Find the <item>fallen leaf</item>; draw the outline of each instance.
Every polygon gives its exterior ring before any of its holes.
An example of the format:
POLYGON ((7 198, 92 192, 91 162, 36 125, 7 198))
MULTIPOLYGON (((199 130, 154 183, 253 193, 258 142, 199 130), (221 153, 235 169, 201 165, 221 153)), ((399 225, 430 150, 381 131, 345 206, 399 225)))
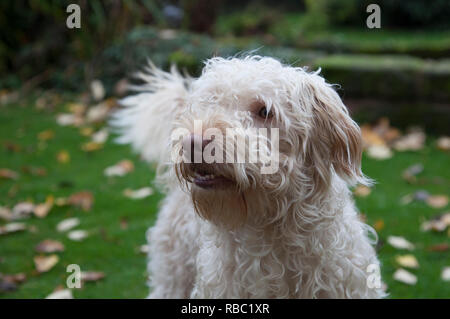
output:
POLYGON ((94 106, 90 108, 89 109, 87 113, 86 118, 89 123, 96 123, 104 121, 108 116, 112 106, 111 102, 107 100, 94 106))
POLYGON ((103 147, 103 144, 99 143, 97 143, 92 141, 90 142, 89 142, 82 144, 81 149, 86 152, 91 152, 99 150, 103 147))
POLYGON ((26 279, 26 275, 23 273, 21 273, 9 275, 1 274, 0 272, 0 293, 3 292, 9 292, 14 291, 18 288, 18 284, 23 283, 26 279))
POLYGON ((385 224, 383 220, 381 219, 380 219, 376 221, 373 226, 376 231, 378 232, 382 230, 384 228, 385 224))
POLYGON ((57 224, 56 228, 58 232, 64 232, 69 230, 79 225, 80 224, 80 220, 78 218, 74 217, 75 218, 69 218, 62 221, 57 224))
POLYGON ((55 254, 48 256, 38 256, 34 257, 34 261, 36 269, 39 273, 47 272, 53 268, 58 262, 59 261, 59 257, 55 254))
POLYGON ((63 244, 60 242, 55 240, 47 239, 42 241, 37 245, 36 244, 35 250, 40 253, 46 253, 63 252, 65 248, 63 244))
POLYGON ((430 195, 426 200, 426 201, 428 205, 434 208, 442 208, 446 206, 447 206, 448 202, 449 201, 447 196, 445 195, 430 195))
POLYGON ((103 85, 101 81, 99 80, 93 80, 90 85, 91 94, 93 98, 95 101, 99 101, 103 99, 105 95, 105 90, 103 85))
POLYGON ((68 201, 67 198, 61 197, 59 197, 55 199, 55 205, 58 206, 63 206, 68 205, 68 201))
POLYGON ((47 130, 40 132, 38 135, 38 139, 42 141, 46 141, 51 139, 54 138, 54 132, 51 130, 47 130))
POLYGON ((84 127, 80 129, 80 133, 82 136, 86 136, 87 137, 92 135, 94 131, 92 127, 84 127))
POLYGON ((120 223, 120 228, 124 230, 126 230, 128 227, 128 221, 126 217, 122 217, 120 220, 119 225, 120 223))
POLYGON ((438 150, 439 149, 445 151, 449 151, 450 149, 450 137, 446 136, 441 136, 443 137, 438 138, 437 142, 436 142, 438 150))
POLYGON ((419 264, 415 256, 410 254, 409 255, 405 255, 397 256, 395 260, 400 266, 408 268, 412 268, 416 269, 419 268, 419 264))
POLYGON ((61 289, 55 291, 46 297, 46 299, 74 299, 72 292, 72 290, 68 289, 61 289))
POLYGON ((413 274, 403 269, 399 269, 394 273, 393 278, 398 281, 409 285, 415 285, 417 282, 417 277, 413 274))
POLYGON ((80 103, 76 102, 78 103, 70 103, 67 105, 67 109, 68 109, 70 113, 80 116, 82 116, 85 112, 87 108, 88 107, 84 104, 80 103))
POLYGON ((22 231, 26 230, 26 225, 22 223, 9 223, 2 226, 0 226, 0 235, 3 235, 16 232, 22 231))
POLYGON ((84 230, 75 230, 70 232, 69 231, 68 235, 67 235, 70 240, 77 241, 81 241, 87 237, 88 237, 88 232, 84 230))
POLYGON ((116 83, 114 87, 114 91, 115 95, 120 97, 123 96, 127 93, 129 87, 129 83, 128 80, 129 79, 123 78, 117 82, 116 83))
POLYGON ((354 195, 358 197, 364 197, 368 196, 371 192, 371 189, 368 187, 364 185, 358 185, 354 190, 354 195))
POLYGON ((132 161, 128 160, 123 160, 112 166, 107 167, 104 171, 104 175, 109 177, 112 176, 123 176, 134 170, 134 165, 132 161))
POLYGON ((448 266, 446 267, 444 267, 441 273, 441 276, 442 280, 446 281, 450 281, 450 267, 448 266))
POLYGON ((91 271, 87 271, 85 272, 81 272, 81 280, 84 282, 94 282, 104 278, 105 276, 106 275, 102 272, 91 271))
POLYGON ((60 163, 65 164, 69 162, 70 162, 70 155, 67 151, 63 150, 61 150, 57 155, 57 161, 60 163))
POLYGON ((414 245, 405 239, 405 238, 397 236, 388 236, 387 240, 390 245, 395 248, 400 249, 414 250, 414 245))
POLYGON ((17 180, 19 178, 19 174, 16 172, 12 170, 6 168, 2 168, 1 170, 0 168, 0 178, 6 179, 10 179, 17 180))
POLYGON ((34 214, 39 218, 43 218, 47 216, 53 206, 54 200, 53 196, 48 196, 45 202, 37 205, 34 208, 34 214))
POLYGON ((391 158, 393 154, 392 153, 389 147, 382 145, 372 145, 374 146, 370 146, 367 150, 367 156, 371 158, 376 159, 382 160, 391 158))
POLYGON ((139 248, 139 252, 144 254, 148 254, 150 251, 150 246, 148 245, 141 245, 139 248))
POLYGON ((58 114, 56 120, 57 124, 61 126, 77 126, 75 127, 81 126, 84 122, 84 120, 80 115, 67 113, 61 113, 63 114, 58 114))
POLYGON ((421 131, 414 131, 404 136, 403 136, 396 140, 393 144, 393 148, 398 151, 416 151, 422 149, 424 146, 425 141, 426 137, 425 133, 421 131))
POLYGON ((450 227, 450 212, 448 212, 443 214, 439 215, 432 219, 423 223, 422 222, 421 229, 423 231, 427 231, 431 230, 439 232, 442 232, 446 230, 449 225, 450 227))
POLYGON ((10 221, 12 218, 12 214, 10 209, 6 207, 0 206, 0 219, 7 220, 5 221, 10 221))
POLYGON ((436 244, 428 247, 429 252, 430 251, 437 252, 444 252, 449 250, 450 249, 450 245, 447 243, 439 243, 441 244, 436 244))
POLYGON ((108 129, 105 128, 100 130, 99 131, 92 135, 92 142, 100 144, 102 144, 106 142, 108 138, 109 134, 109 133, 108 129))
POLYGON ((19 202, 13 207, 12 212, 12 219, 14 220, 28 218, 34 211, 35 206, 33 203, 27 202, 19 202))
POLYGON ((142 199, 149 196, 153 194, 153 189, 149 187, 143 187, 145 188, 136 189, 138 190, 125 189, 123 193, 126 197, 133 199, 142 199))
POLYGON ((91 209, 94 199, 94 198, 91 192, 87 191, 80 191, 82 192, 75 193, 70 196, 67 200, 68 204, 81 208, 85 211, 89 211, 91 209))
POLYGON ((402 172, 402 178, 411 183, 415 183, 417 180, 416 175, 420 174, 423 170, 424 168, 422 164, 415 164, 411 166, 410 166, 402 172))
POLYGON ((35 167, 25 166, 21 168, 23 172, 34 176, 38 176, 42 177, 47 175, 47 170, 43 167, 35 167))

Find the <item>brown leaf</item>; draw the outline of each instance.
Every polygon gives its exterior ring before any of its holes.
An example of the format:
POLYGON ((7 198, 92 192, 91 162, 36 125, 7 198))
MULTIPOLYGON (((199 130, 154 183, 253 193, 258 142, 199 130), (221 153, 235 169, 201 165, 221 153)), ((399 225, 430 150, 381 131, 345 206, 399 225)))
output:
POLYGON ((89 211, 91 209, 94 199, 93 195, 91 192, 87 191, 80 191, 82 192, 75 193, 71 195, 68 199, 68 204, 81 208, 85 211, 89 211))
POLYGON ((91 271, 87 271, 85 272, 81 272, 81 280, 84 282, 94 282, 104 278, 105 276, 106 275, 102 272, 91 271))
POLYGON ((122 217, 120 220, 120 227, 121 229, 126 230, 128 227, 128 221, 126 217, 122 217))
POLYGON ((6 168, 2 168, 1 170, 0 168, 0 178, 6 179, 10 179, 17 180, 19 176, 20 175, 16 172, 12 170, 6 168))
POLYGON ((38 256, 34 257, 34 261, 36 269, 39 273, 47 272, 53 268, 58 262, 59 261, 59 257, 57 255, 53 254, 54 255, 46 256, 38 256))
POLYGON ((16 290, 18 286, 18 284, 23 283, 26 279, 26 275, 23 273, 12 274, 8 275, 0 273, 0 292, 10 292, 16 290))
POLYGON ((55 240, 47 239, 42 241, 37 245, 36 244, 35 250, 40 253, 46 253, 63 252, 65 248, 63 244, 60 242, 55 240))
POLYGON ((429 252, 430 251, 437 252, 444 252, 449 250, 450 248, 450 244, 446 243, 439 243, 441 244, 436 244, 428 247, 429 252))
POLYGON ((354 190, 354 195, 358 197, 364 197, 368 196, 371 192, 371 189, 369 187, 362 185, 358 185, 354 190))
POLYGON ((434 208, 442 208, 446 206, 447 206, 448 202, 449 201, 447 196, 445 195, 430 195, 426 200, 426 201, 428 205, 434 208))

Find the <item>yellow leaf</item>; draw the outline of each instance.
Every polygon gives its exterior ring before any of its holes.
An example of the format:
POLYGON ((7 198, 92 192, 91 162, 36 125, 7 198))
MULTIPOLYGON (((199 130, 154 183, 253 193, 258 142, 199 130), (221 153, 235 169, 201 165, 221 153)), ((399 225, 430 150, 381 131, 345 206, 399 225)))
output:
POLYGON ((54 132, 51 130, 47 130, 40 132, 38 135, 38 139, 42 141, 50 140, 50 139, 54 138, 54 132))
POLYGON ((378 220, 374 223, 374 229, 378 232, 382 230, 384 228, 385 224, 383 220, 380 219, 378 220))
POLYGON ((102 148, 103 146, 104 145, 99 143, 93 142, 86 142, 88 143, 84 143, 81 148, 82 148, 83 151, 88 152, 96 151, 102 148))
POLYGON ((64 164, 70 162, 70 155, 67 151, 63 150, 57 154, 57 161, 60 163, 64 164))
POLYGON ((410 254, 406 255, 397 256, 395 260, 400 266, 408 268, 415 268, 413 269, 419 268, 419 264, 415 256, 410 254))

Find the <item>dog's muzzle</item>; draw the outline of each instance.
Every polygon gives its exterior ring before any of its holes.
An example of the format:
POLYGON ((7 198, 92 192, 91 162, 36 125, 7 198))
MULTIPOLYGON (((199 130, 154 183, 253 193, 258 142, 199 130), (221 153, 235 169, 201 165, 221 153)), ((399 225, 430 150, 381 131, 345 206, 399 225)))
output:
POLYGON ((204 189, 215 189, 228 187, 233 184, 232 180, 224 176, 223 172, 221 172, 221 168, 223 168, 223 163, 209 163, 205 162, 204 153, 205 147, 213 140, 205 139, 202 136, 191 134, 183 138, 182 144, 183 154, 183 158, 181 174, 186 180, 193 183, 197 186, 204 189))

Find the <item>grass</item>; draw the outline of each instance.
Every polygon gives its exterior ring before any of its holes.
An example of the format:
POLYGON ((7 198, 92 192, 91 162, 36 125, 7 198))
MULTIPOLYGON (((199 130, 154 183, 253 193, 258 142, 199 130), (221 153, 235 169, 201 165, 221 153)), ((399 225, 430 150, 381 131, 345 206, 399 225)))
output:
MULTIPOLYGON (((111 137, 101 150, 90 153, 83 152, 80 145, 89 139, 80 135, 78 128, 59 127, 55 121, 55 111, 36 109, 31 102, 0 107, 0 168, 9 168, 21 173, 18 181, 0 180, 0 205, 10 207, 20 201, 30 199, 36 202, 43 202, 48 195, 67 196, 80 190, 89 190, 94 194, 95 200, 92 210, 87 212, 67 207, 55 207, 45 219, 32 218, 25 220, 26 225, 36 227, 34 232, 28 231, 0 236, 0 273, 9 274, 25 272, 28 279, 15 292, 0 294, 1 298, 42 298, 51 293, 57 286, 64 285, 67 277, 66 266, 73 263, 79 264, 82 270, 102 271, 107 275, 103 280, 93 283, 87 283, 83 288, 73 290, 75 298, 141 298, 147 295, 145 261, 145 256, 138 252, 139 245, 145 244, 145 230, 154 223, 158 203, 163 197, 158 193, 142 200, 127 199, 122 194, 123 189, 147 186, 153 178, 153 170, 132 154, 129 147, 114 144, 111 137), (37 243, 48 238, 62 241, 67 249, 59 254, 60 262, 47 273, 37 274, 34 269, 33 258, 36 254, 34 248, 37 243), (82 222, 78 228, 88 230, 91 236, 81 242, 74 242, 55 230, 56 224, 63 219, 74 216, 79 217, 82 222), (123 177, 108 178, 103 175, 104 168, 128 157, 135 163, 135 171, 123 177), (25 166, 45 167, 49 175, 42 177, 31 176, 21 170, 25 166), (37 135, 43 130, 52 130, 55 134, 54 138, 44 143, 38 140, 37 135), (69 163, 64 164, 57 162, 57 152, 67 150, 72 158, 69 163), (17 152, 8 151, 3 145, 9 142, 19 145, 22 149, 17 152), (127 220, 127 228, 121 227, 123 220, 127 220)), ((379 231, 383 279, 387 284, 392 298, 444 298, 450 296, 450 285, 439 278, 442 268, 450 265, 450 255, 446 252, 431 252, 426 249, 429 245, 450 241, 446 233, 424 233, 419 230, 421 222, 443 211, 431 208, 423 203, 417 202, 404 206, 399 204, 400 197, 422 188, 433 194, 449 194, 450 184, 449 154, 437 150, 431 140, 423 150, 416 152, 396 153, 393 158, 382 162, 364 157, 363 166, 364 172, 378 182, 369 197, 357 199, 357 205, 367 217, 369 225, 383 219, 385 227, 379 231), (412 252, 418 259, 421 268, 412 271, 418 276, 418 285, 410 286, 394 281, 392 275, 396 268, 394 257, 405 252, 394 249, 385 243, 388 235, 403 236, 416 245, 416 250, 412 252), (421 162, 426 170, 418 177, 424 184, 416 185, 407 184, 401 177, 401 171, 410 165, 421 162)))

